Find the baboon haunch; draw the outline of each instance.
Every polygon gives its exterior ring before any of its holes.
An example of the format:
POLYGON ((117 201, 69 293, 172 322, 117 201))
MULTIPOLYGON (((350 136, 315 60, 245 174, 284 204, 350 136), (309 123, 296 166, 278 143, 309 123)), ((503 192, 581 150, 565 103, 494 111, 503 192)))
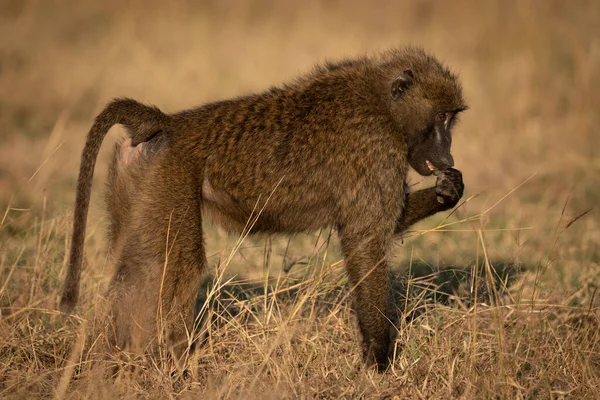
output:
POLYGON ((110 287, 118 342, 123 345, 131 339, 132 318, 146 332, 152 332, 157 314, 163 315, 171 344, 181 343, 193 321, 194 303, 206 261, 201 220, 208 215, 231 230, 241 230, 252 217, 252 232, 290 233, 334 226, 340 238, 363 342, 364 359, 383 368, 388 364, 390 322, 386 317, 388 295, 386 256, 393 238, 418 220, 455 206, 463 194, 462 174, 452 168, 451 129, 458 113, 466 109, 457 77, 421 49, 410 48, 386 52, 371 58, 361 58, 325 65, 292 83, 263 92, 214 103, 169 115, 129 99, 113 100, 97 118, 88 134, 80 165, 69 266, 61 306, 70 311, 77 302, 86 221, 94 166, 101 142, 112 125, 121 123, 128 128, 129 139, 118 146, 110 172, 107 196, 111 218, 110 233, 112 246, 117 248, 117 270, 110 287), (404 187, 409 164, 422 175, 438 174, 436 186, 409 194, 404 187), (138 300, 147 315, 141 317, 131 304, 138 300))

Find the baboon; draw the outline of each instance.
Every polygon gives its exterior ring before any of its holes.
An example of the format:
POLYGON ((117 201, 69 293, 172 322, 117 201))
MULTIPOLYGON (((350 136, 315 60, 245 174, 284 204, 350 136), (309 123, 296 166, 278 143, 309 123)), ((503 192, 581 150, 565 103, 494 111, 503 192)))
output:
POLYGON ((109 290, 114 296, 113 316, 117 330, 116 339, 123 346, 131 339, 132 320, 146 332, 152 331, 152 317, 162 315, 168 342, 180 351, 193 322, 194 306, 202 273, 207 265, 201 221, 208 215, 231 231, 241 231, 251 219, 251 232, 297 233, 333 225, 340 239, 361 335, 364 361, 384 370, 389 363, 392 325, 386 315, 388 304, 388 282, 386 256, 394 237, 425 217, 454 207, 463 195, 462 174, 455 169, 451 151, 451 132, 459 113, 467 108, 458 78, 432 56, 417 47, 386 51, 377 55, 329 63, 288 84, 259 93, 216 102, 169 115, 129 99, 115 99, 95 118, 82 153, 74 215, 74 225, 67 275, 61 302, 62 310, 71 311, 77 302, 87 214, 95 162, 103 137, 114 124, 124 124, 129 137, 117 147, 109 175, 107 197, 111 220, 109 231, 112 246, 117 248, 117 268, 109 290), (422 175, 437 174, 437 186, 410 193, 405 184, 409 165, 422 175), (137 298, 147 315, 142 317, 128 305, 137 298))

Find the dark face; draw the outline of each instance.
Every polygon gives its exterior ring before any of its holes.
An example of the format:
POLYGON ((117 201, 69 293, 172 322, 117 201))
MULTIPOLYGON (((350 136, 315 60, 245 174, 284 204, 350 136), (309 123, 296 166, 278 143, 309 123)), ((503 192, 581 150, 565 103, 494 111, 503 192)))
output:
POLYGON ((392 112, 400 116, 397 122, 401 130, 405 133, 408 146, 408 163, 420 174, 426 176, 430 175, 437 171, 442 171, 455 166, 451 151, 452 136, 451 131, 453 126, 456 122, 458 113, 466 109, 459 91, 451 85, 441 86, 435 86, 431 83, 417 83, 414 88, 415 76, 411 70, 405 70, 392 84, 390 93, 392 98, 392 112), (430 92, 444 98, 438 102, 435 95, 431 96, 430 92))
POLYGON ((427 129, 420 133, 414 136, 409 140, 408 159, 410 166, 414 168, 419 174, 426 176, 430 175, 437 170, 443 171, 454 166, 454 161, 451 152, 451 147, 452 139, 451 130, 452 126, 455 121, 458 110, 451 111, 443 111, 436 113, 427 129))

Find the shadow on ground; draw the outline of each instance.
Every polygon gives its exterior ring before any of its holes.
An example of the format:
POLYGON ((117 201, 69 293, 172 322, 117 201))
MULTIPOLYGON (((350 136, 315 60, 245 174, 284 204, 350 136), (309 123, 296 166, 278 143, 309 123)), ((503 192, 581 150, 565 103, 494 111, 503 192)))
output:
MULTIPOLYGON (((436 265, 420 262, 409 265, 401 265, 390 272, 391 294, 393 309, 398 312, 392 314, 395 320, 401 316, 407 321, 411 321, 433 306, 460 304, 464 307, 471 307, 476 301, 480 303, 489 303, 492 296, 497 301, 501 301, 513 282, 527 269, 520 263, 500 261, 487 264, 482 260, 476 260, 466 265, 436 265)), ((265 298, 274 296, 280 304, 293 304, 308 294, 315 297, 314 302, 320 312, 330 311, 344 302, 350 305, 347 281, 345 277, 334 279, 325 278, 320 282, 314 283, 314 270, 312 277, 309 273, 303 278, 289 276, 278 282, 251 282, 238 279, 223 285, 211 296, 207 295, 215 285, 214 277, 208 276, 200 289, 196 307, 196 315, 204 314, 210 309, 217 315, 227 317, 239 317, 243 310, 261 313, 266 303, 265 298)))

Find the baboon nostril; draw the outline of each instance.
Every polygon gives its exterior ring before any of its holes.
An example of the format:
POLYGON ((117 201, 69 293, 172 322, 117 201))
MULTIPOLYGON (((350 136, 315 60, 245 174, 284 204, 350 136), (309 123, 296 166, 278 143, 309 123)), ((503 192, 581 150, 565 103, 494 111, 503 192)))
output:
POLYGON ((454 165, 454 161, 452 156, 451 155, 447 155, 440 158, 441 166, 444 169, 452 168, 454 165))

